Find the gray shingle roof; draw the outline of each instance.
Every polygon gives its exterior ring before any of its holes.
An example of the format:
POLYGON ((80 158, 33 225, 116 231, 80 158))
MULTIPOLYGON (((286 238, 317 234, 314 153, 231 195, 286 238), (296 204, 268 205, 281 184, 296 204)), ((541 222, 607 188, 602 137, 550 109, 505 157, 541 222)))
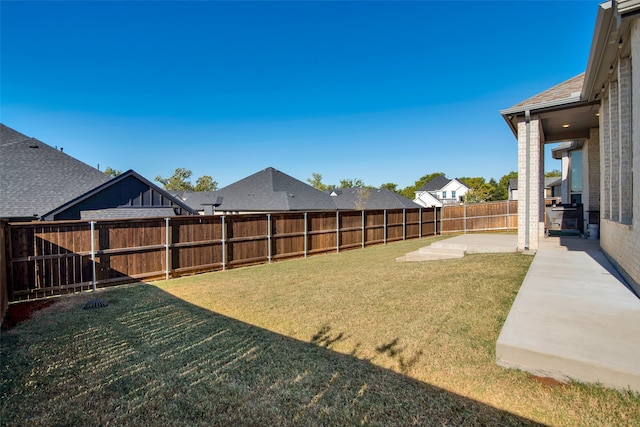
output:
POLYGON ((252 212, 261 211, 265 212, 276 211, 300 211, 323 210, 336 210, 335 205, 331 196, 271 167, 269 167, 223 188, 208 196, 214 200, 220 197, 220 205, 217 210, 227 211, 252 212))
POLYGON ((519 103, 508 109, 510 111, 524 111, 528 107, 558 102, 564 100, 568 100, 579 96, 584 82, 585 73, 582 73, 574 77, 563 82, 519 103))
POLYGON ((438 175, 430 180, 416 191, 437 191, 447 185, 451 180, 447 178, 443 175, 438 175))
POLYGON ((106 209, 82 211, 81 214, 81 219, 85 220, 106 219, 144 218, 153 217, 172 217, 176 215, 174 208, 168 207, 150 207, 152 208, 144 207, 140 208, 110 208, 106 209))
POLYGON ((110 180, 108 175, 34 138, 30 138, 0 123, 0 218, 25 218, 39 216, 85 193, 95 187, 110 180))
POLYGON ((183 190, 181 191, 169 191, 170 194, 175 196, 181 200, 191 208, 196 211, 200 211, 204 210, 207 214, 207 206, 219 205, 222 201, 216 191, 193 191, 183 190))
POLYGON ((562 181, 562 177, 545 177, 544 182, 544 187, 547 188, 558 185, 561 185, 562 181))
POLYGON ((328 194, 334 194, 333 198, 338 209, 343 210, 358 210, 365 209, 369 210, 380 209, 387 209, 420 208, 421 206, 406 198, 398 194, 387 189, 349 188, 342 188, 327 191, 328 194))

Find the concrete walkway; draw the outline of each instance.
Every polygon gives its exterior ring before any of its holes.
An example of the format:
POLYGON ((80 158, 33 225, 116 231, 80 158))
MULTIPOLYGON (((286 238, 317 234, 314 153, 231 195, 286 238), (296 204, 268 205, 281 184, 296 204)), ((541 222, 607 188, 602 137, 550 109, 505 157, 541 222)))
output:
POLYGON ((640 391, 640 300, 626 285, 600 250, 598 241, 571 237, 550 237, 543 239, 504 325, 496 345, 496 358, 499 365, 523 370, 538 376, 554 378, 563 381, 570 379, 586 383, 600 383, 607 387, 640 391))

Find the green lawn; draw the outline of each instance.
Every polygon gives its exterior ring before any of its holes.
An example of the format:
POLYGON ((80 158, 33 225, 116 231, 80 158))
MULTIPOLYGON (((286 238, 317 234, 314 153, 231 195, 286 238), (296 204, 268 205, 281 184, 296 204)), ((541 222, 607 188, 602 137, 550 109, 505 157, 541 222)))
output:
POLYGON ((495 365, 495 341, 532 258, 521 254, 472 255, 461 259, 416 263, 397 263, 394 258, 431 242, 432 238, 221 272, 193 276, 150 284, 115 288, 63 298, 28 321, 2 333, 1 425, 461 425, 512 425, 542 423, 556 425, 640 425, 640 397, 636 394, 577 384, 549 387, 521 372, 503 369, 495 365), (98 297, 107 301, 108 307, 83 311, 85 301, 98 297))

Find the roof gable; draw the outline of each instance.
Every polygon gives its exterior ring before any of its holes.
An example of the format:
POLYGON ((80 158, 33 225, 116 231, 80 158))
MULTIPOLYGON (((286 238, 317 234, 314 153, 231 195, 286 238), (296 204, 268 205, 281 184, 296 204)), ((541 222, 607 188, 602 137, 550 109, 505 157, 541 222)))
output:
POLYGON ((439 191, 451 181, 443 175, 437 175, 417 190, 418 191, 439 191))
POLYGON ((223 211, 289 211, 312 210, 335 210, 335 205, 331 196, 271 167, 265 169, 229 185, 213 193, 216 199, 220 198, 220 205, 216 208, 223 211))
POLYGON ((9 218, 36 218, 75 198, 97 186, 109 181, 111 177, 96 169, 34 138, 31 138, 4 125, 0 124, 0 198, 0 217, 9 218))
POLYGON ((195 214, 197 213, 181 200, 155 185, 134 171, 130 170, 94 188, 70 201, 43 215, 42 220, 57 220, 90 218, 95 219, 100 217, 102 211, 107 218, 123 218, 147 216, 171 216, 187 214, 195 214), (169 211, 165 208, 172 208, 173 214, 167 215, 169 211), (118 208, 123 209, 118 212, 118 208))
POLYGON ((464 189, 468 190, 470 188, 465 183, 459 180, 454 178, 455 179, 452 179, 445 185, 441 188, 444 191, 458 191, 462 189, 464 189))

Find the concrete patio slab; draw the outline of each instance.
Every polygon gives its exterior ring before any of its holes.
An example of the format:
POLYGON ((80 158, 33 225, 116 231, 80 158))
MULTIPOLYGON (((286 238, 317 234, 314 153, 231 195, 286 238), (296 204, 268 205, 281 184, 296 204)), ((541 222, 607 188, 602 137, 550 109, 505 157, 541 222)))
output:
POLYGON ((487 233, 485 234, 466 234, 439 241, 432 244, 431 247, 435 248, 464 250, 466 254, 481 253, 494 253, 517 252, 517 234, 495 234, 487 233))
POLYGON ((428 261, 463 257, 465 254, 517 252, 517 235, 513 234, 470 234, 460 235, 436 242, 431 245, 397 258, 397 261, 428 261))
POLYGON ((586 383, 599 383, 612 388, 640 391, 640 300, 627 286, 601 251, 597 240, 587 240, 576 237, 551 237, 543 239, 504 325, 496 345, 496 360, 499 365, 523 370, 538 376, 554 378, 563 381, 570 379, 586 383))

